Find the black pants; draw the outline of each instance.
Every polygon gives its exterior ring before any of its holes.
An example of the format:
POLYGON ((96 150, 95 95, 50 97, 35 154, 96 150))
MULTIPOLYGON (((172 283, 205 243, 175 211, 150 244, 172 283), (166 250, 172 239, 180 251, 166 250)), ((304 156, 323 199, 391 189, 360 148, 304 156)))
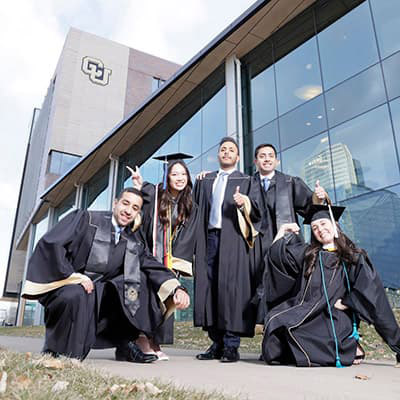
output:
POLYGON ((61 287, 42 296, 39 301, 45 307, 45 322, 46 328, 44 350, 74 358, 83 359, 87 356, 91 348, 105 348, 116 347, 134 339, 138 335, 138 331, 130 322, 123 311, 116 288, 110 284, 106 284, 101 293, 100 302, 96 298, 96 292, 101 288, 97 288, 89 295, 80 284, 74 284, 61 287))
MULTIPOLYGON (((214 321, 217 319, 218 313, 218 276, 220 232, 220 229, 212 229, 208 231, 207 244, 208 254, 207 252, 208 260, 208 277, 211 289, 212 297, 214 321)), ((233 347, 238 348, 240 345, 240 337, 229 331, 218 329, 217 326, 208 327, 208 334, 210 339, 222 347, 233 347)))

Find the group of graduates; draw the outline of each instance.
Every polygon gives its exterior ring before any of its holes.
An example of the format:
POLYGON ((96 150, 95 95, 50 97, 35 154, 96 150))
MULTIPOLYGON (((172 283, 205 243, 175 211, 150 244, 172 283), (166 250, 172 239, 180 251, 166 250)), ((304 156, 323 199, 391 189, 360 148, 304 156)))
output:
POLYGON ((166 171, 163 182, 157 185, 144 182, 138 168, 130 169, 133 187, 124 189, 114 203, 112 212, 77 210, 70 213, 40 239, 30 259, 22 296, 38 299, 45 309, 46 336, 43 352, 84 359, 92 348, 116 347, 116 360, 146 363, 169 359, 159 345, 173 343, 173 310, 187 308, 191 300, 177 278, 181 276, 194 276, 194 325, 206 330, 212 343, 206 351, 196 356, 198 360, 218 360, 227 363, 239 361, 240 337, 254 337, 256 325, 262 325, 263 339, 260 358, 270 364, 290 364, 300 366, 345 366, 360 362, 365 355, 359 341, 357 328, 361 320, 371 323, 400 360, 400 332, 380 279, 365 251, 357 247, 341 230, 337 222, 345 208, 332 206, 326 191, 316 182, 314 192, 299 178, 276 171, 279 161, 273 144, 260 144, 255 150, 254 160, 257 172, 251 177, 238 171, 239 147, 232 137, 224 137, 218 147, 219 171, 198 174, 194 187, 182 153, 165 157, 166 171), (298 223, 299 214, 311 228, 311 243, 304 243, 298 223))

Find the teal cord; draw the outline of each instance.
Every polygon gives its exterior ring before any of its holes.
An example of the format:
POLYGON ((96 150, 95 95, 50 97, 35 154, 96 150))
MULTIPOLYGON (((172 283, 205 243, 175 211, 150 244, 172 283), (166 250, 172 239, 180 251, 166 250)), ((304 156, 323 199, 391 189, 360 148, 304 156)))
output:
POLYGON ((323 267, 321 254, 321 250, 319 253, 319 262, 321 271, 322 281, 324 292, 330 318, 335 343, 336 363, 336 367, 339 368, 343 368, 343 366, 341 363, 338 346, 338 342, 334 323, 330 304, 327 292, 323 267))
MULTIPOLYGON (((357 322, 355 313, 353 311, 353 330, 349 338, 353 338, 357 341, 361 340, 360 339, 360 337, 357 326, 357 322)), ((345 273, 347 284, 347 286, 349 294, 350 294, 351 290, 350 286, 350 282, 346 266, 344 262, 343 263, 343 268, 345 273)))

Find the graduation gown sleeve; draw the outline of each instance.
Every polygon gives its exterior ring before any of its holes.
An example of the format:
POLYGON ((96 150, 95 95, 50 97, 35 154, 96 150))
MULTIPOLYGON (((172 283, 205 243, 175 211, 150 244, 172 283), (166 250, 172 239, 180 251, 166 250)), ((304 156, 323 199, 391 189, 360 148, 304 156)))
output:
POLYGON ((181 286, 174 273, 162 264, 145 248, 141 256, 141 270, 146 276, 147 283, 153 288, 152 292, 157 294, 163 313, 166 313, 165 319, 172 314, 175 308, 171 297, 176 289, 181 286))
POLYGON ((189 276, 193 276, 193 270, 192 263, 195 250, 197 231, 199 220, 199 210, 197 204, 193 202, 191 213, 188 219, 179 227, 172 245, 172 265, 174 270, 178 271, 184 275, 189 276))
POLYGON ((266 299, 271 305, 278 304, 293 296, 295 296, 300 286, 299 284, 303 270, 304 254, 307 247, 301 236, 291 233, 276 241, 271 247, 265 258, 267 271, 264 275, 264 284, 266 288, 266 299))
MULTIPOLYGON (((193 201, 191 213, 188 219, 177 228, 172 243, 172 266, 174 270, 178 271, 184 275, 189 276, 193 275, 192 261, 195 250, 197 224, 199 220, 199 216, 197 204, 193 201)), ((152 250, 154 245, 153 231, 154 227, 155 194, 156 186, 149 183, 145 182, 143 186, 142 191, 144 198, 144 204, 143 209, 144 213, 143 224, 143 230, 148 247, 152 250)), ((162 229, 159 222, 157 229, 157 233, 162 236, 162 229)), ((158 258, 163 252, 156 251, 158 258)), ((155 245, 162 247, 160 242, 155 245)))
POLYGON ((87 211, 77 210, 69 214, 56 225, 40 239, 29 261, 26 280, 22 292, 22 296, 26 298, 36 298, 43 294, 68 284, 77 284, 89 279, 88 277, 78 272, 72 263, 72 254, 76 253, 77 249, 81 243, 86 232, 88 225, 89 217, 87 211))
POLYGON ((293 177, 293 206, 295 213, 300 214, 303 218, 307 214, 310 207, 313 201, 313 193, 309 187, 305 183, 301 178, 297 177, 293 177))
POLYGON ((237 209, 238 221, 241 233, 250 248, 254 248, 255 241, 260 229, 261 223, 261 210, 259 205, 260 203, 260 196, 259 185, 253 183, 251 179, 248 192, 244 197, 245 200, 243 208, 237 209))
POLYGON ((343 299, 343 303, 355 311, 360 318, 369 324, 373 324, 378 333, 389 346, 392 350, 396 352, 398 360, 400 361, 400 330, 387 298, 383 285, 379 276, 368 257, 360 254, 358 263, 350 268, 349 274, 351 289, 349 294, 343 299))

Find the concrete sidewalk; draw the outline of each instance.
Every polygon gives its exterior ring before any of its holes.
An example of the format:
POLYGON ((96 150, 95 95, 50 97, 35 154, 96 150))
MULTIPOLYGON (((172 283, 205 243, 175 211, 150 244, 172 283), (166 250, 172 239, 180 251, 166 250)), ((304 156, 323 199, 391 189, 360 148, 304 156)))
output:
MULTIPOLYGON (((281 366, 268 366, 264 363, 257 361, 257 354, 243 354, 240 362, 232 364, 222 364, 217 361, 197 361, 194 357, 197 351, 170 348, 166 351, 170 357, 170 361, 160 361, 146 365, 114 361, 114 350, 95 350, 90 353, 85 363, 112 374, 133 379, 158 379, 164 382, 171 382, 176 385, 204 390, 208 392, 217 391, 236 396, 240 399, 258 400, 262 399, 319 400, 388 399, 400 399, 400 368, 394 368, 394 362, 366 362, 359 366, 338 369, 334 368, 300 368, 281 366), (360 380, 355 378, 356 374, 368 376, 369 380, 360 380)), ((40 352, 42 345, 42 339, 0 336, 0 346, 23 352, 40 352)))

